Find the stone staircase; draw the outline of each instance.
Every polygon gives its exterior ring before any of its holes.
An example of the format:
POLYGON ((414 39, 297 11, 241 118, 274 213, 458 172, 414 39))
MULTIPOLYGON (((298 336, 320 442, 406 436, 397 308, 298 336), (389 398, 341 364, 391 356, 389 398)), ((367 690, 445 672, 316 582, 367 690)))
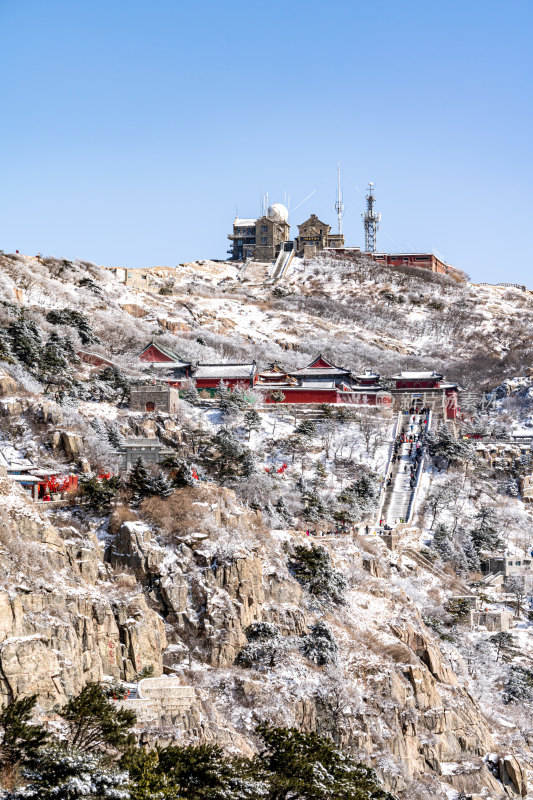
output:
MULTIPOLYGON (((411 489, 410 482, 410 472, 411 460, 409 456, 409 451, 411 444, 406 442, 400 445, 396 462, 392 464, 392 452, 389 462, 387 476, 392 475, 392 482, 390 486, 386 487, 384 500, 381 510, 381 517, 390 525, 396 524, 400 519, 407 523, 413 517, 415 501, 421 474, 423 470, 423 461, 419 466, 415 486, 411 489)), ((423 422, 424 417, 416 414, 414 423, 410 414, 402 412, 401 423, 397 427, 398 433, 403 425, 410 434, 417 435, 425 430, 425 426, 423 422)), ((430 413, 428 427, 431 427, 431 411, 430 413)))
POLYGON ((456 577, 447 574, 437 567, 427 558, 417 551, 410 547, 406 547, 402 549, 402 554, 410 558, 420 567, 426 571, 437 577, 446 584, 465 595, 471 594, 471 589, 456 577))

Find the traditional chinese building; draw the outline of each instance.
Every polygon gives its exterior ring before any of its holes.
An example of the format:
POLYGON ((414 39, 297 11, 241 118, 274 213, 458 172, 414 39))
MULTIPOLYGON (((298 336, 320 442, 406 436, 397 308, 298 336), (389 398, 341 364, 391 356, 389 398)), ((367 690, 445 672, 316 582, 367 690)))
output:
POLYGON ((230 388, 240 387, 243 388, 253 388, 257 380, 258 373, 255 362, 247 363, 199 364, 193 368, 192 375, 192 379, 195 381, 197 390, 208 389, 218 389, 221 382, 230 388))
POLYGON ((256 389, 264 391, 265 403, 337 403, 392 406, 392 396, 379 383, 379 376, 369 372, 365 373, 365 383, 353 385, 351 371, 333 364, 320 355, 312 362, 299 370, 285 371, 278 365, 271 365, 270 369, 260 374, 256 389))
POLYGON ((244 363, 194 364, 182 361, 179 356, 172 351, 152 341, 142 352, 139 356, 140 360, 148 363, 156 371, 158 379, 166 381, 169 385, 180 388, 190 379, 194 381, 198 391, 208 391, 210 397, 222 382, 230 388, 241 387, 253 388, 258 376, 256 362, 244 363))
POLYGON ((63 474, 56 471, 40 468, 30 459, 24 456, 11 445, 0 446, 0 475, 6 476, 20 485, 34 502, 48 501, 52 498, 57 499, 77 489, 78 485, 78 475, 71 473, 63 474))
POLYGON ((445 381, 443 375, 434 371, 403 371, 391 378, 395 385, 391 390, 396 399, 398 407, 407 410, 411 408, 430 408, 433 412, 438 413, 449 419, 455 419, 459 413, 458 400, 458 393, 461 387, 456 383, 449 383, 445 381))
POLYGON ((159 344, 156 344, 153 340, 139 355, 140 361, 145 362, 150 365, 158 377, 168 382, 185 380, 190 377, 192 366, 191 362, 185 362, 179 356, 169 349, 159 344))

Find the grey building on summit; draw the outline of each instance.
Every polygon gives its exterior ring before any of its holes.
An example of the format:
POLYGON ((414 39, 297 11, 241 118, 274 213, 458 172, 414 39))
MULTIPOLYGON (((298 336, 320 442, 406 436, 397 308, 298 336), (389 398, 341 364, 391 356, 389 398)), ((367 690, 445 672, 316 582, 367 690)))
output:
POLYGON ((253 218, 248 219, 236 217, 233 224, 233 232, 227 236, 231 243, 230 258, 235 261, 244 261, 248 259, 267 262, 275 260, 282 249, 295 251, 306 257, 312 257, 326 248, 344 248, 344 237, 342 233, 331 233, 331 226, 323 222, 314 214, 297 227, 299 232, 294 243, 290 241, 290 225, 288 220, 289 212, 284 205, 276 203, 269 207, 266 214, 257 219, 253 218))
POLYGON ((288 220, 289 211, 284 205, 276 203, 269 207, 266 214, 257 219, 246 219, 236 217, 233 224, 233 232, 227 236, 231 243, 231 259, 239 261, 251 258, 260 261, 269 261, 275 259, 278 255, 284 242, 288 241, 290 237, 290 226, 288 220))

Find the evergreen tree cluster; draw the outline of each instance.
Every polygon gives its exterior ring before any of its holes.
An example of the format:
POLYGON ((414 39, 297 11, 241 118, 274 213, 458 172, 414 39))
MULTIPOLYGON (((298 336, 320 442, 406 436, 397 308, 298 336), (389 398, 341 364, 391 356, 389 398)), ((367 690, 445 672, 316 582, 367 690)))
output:
POLYGON ((475 457, 473 448, 471 442, 467 439, 456 439, 451 430, 445 423, 441 423, 434 434, 429 432, 426 435, 426 444, 428 452, 437 468, 441 470, 446 470, 452 465, 472 461, 475 457))
POLYGON ((235 663, 241 667, 258 669, 267 667, 271 668, 280 663, 287 649, 285 641, 276 625, 266 622, 253 622, 244 631, 248 641, 238 654, 235 663))
POLYGON ((345 521, 355 522, 363 516, 370 513, 376 508, 380 492, 380 481, 379 476, 372 472, 364 472, 359 478, 347 487, 338 495, 337 500, 341 505, 338 509, 335 515, 336 519, 345 519, 345 521))
POLYGON ((126 485, 128 489, 132 492, 132 505, 138 505, 144 498, 157 495, 163 498, 167 498, 173 493, 174 489, 172 481, 160 470, 156 476, 150 475, 141 456, 139 457, 129 473, 126 485))
POLYGON ((37 699, 36 695, 15 701, 0 713, 0 775, 19 776, 14 781, 15 787, 7 791, 0 790, 0 800, 80 800, 84 798, 106 798, 118 800, 129 800, 130 796, 128 789, 129 779, 127 772, 108 762, 111 754, 119 755, 124 749, 133 745, 134 739, 131 729, 136 719, 133 712, 119 708, 107 699, 101 685, 90 683, 76 696, 70 699, 59 712, 63 725, 62 737, 52 735, 43 725, 31 723, 37 699))
POLYGON ((481 506, 474 518, 474 525, 468 529, 457 526, 451 530, 444 524, 440 523, 436 526, 431 546, 445 563, 451 563, 457 575, 464 576, 469 572, 478 572, 481 567, 481 558, 483 554, 497 551, 502 544, 498 531, 497 517, 494 509, 488 506, 481 506))
POLYGON ((163 467, 169 470, 170 478, 173 488, 179 488, 192 487, 198 482, 194 475, 199 475, 199 468, 185 460, 171 456, 163 461, 163 467))
POLYGON ((53 331, 44 343, 36 323, 22 312, 5 328, 0 329, 0 359, 12 363, 18 362, 35 378, 44 384, 45 392, 49 390, 52 385, 56 387, 56 391, 59 400, 68 391, 72 390, 75 385, 72 369, 72 365, 78 364, 79 360, 72 342, 69 337, 61 338, 57 332, 53 331))
POLYGON ((183 747, 172 745, 151 749, 138 746, 130 730, 135 722, 135 714, 119 707, 107 698, 101 686, 89 683, 77 696, 72 698, 59 712, 63 722, 63 733, 61 737, 30 721, 36 704, 36 697, 16 700, 0 714, 0 784, 7 775, 11 788, 0 787, 0 800, 331 800, 395 800, 380 785, 373 770, 345 754, 330 740, 313 733, 262 724, 255 730, 261 745, 258 754, 250 759, 226 755, 218 745, 208 744, 183 747))
POLYGON ((312 545, 308 547, 304 545, 296 545, 289 561, 289 569, 294 576, 310 593, 323 602, 338 604, 344 603, 344 594, 346 587, 346 582, 341 573, 333 568, 329 553, 324 547, 312 545))
POLYGON ((302 642, 302 651, 306 658, 320 666, 333 665, 337 663, 338 648, 331 630, 325 623, 318 621, 310 628, 310 633, 304 636, 302 642))
POLYGON ((213 443, 218 452, 218 456, 214 464, 214 468, 218 478, 221 480, 239 477, 247 477, 253 474, 257 468, 253 454, 247 447, 243 446, 234 434, 227 427, 222 427, 213 438, 213 443))
POLYGON ((86 316, 82 313, 72 309, 65 308, 63 309, 52 309, 47 313, 46 318, 48 322, 54 325, 62 325, 69 326, 75 329, 78 333, 81 341, 83 345, 100 342, 98 338, 94 333, 86 316))
POLYGON ((130 396, 131 385, 119 368, 115 366, 106 366, 101 372, 93 376, 91 386, 91 390, 92 396, 101 401, 117 402, 121 404, 128 400, 130 396))
POLYGON ((505 684, 503 693, 504 701, 508 703, 532 702, 533 698, 533 669, 527 666, 519 665, 512 665, 509 670, 505 684))
POLYGON ((90 509, 98 513, 105 512, 109 510, 122 486, 122 482, 118 476, 100 477, 94 475, 89 477, 81 476, 79 483, 79 489, 80 499, 88 505, 90 509))

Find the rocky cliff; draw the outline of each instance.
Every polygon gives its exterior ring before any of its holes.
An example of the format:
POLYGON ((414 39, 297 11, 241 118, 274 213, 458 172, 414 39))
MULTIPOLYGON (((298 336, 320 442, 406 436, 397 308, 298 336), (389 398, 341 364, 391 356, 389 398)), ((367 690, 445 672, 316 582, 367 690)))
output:
POLYGON ((489 726, 467 690, 461 687, 449 656, 445 655, 401 585, 413 567, 376 545, 371 553, 356 540, 338 542, 332 557, 349 582, 345 606, 327 607, 308 594, 287 570, 287 555, 300 536, 267 531, 259 514, 238 507, 233 492, 206 485, 201 491, 179 490, 168 500, 149 503, 136 514, 118 507, 108 527, 85 522, 66 511, 39 513, 9 479, 0 479, 0 537, 3 586, 0 596, 0 690, 4 701, 37 692, 42 710, 47 713, 90 680, 101 681, 107 676, 131 682, 145 668, 175 676, 194 690, 185 706, 161 703, 160 711, 150 718, 140 714, 141 736, 184 741, 214 740, 245 753, 253 752, 253 727, 263 719, 325 732, 376 766, 389 787, 404 797, 441 797, 446 783, 465 792, 521 793, 526 775, 516 760, 501 753, 498 776, 485 765, 484 755, 497 751, 489 726), (274 623, 282 640, 281 655, 273 669, 246 669, 235 666, 235 658, 247 640, 244 630, 257 621, 274 623), (320 667, 302 655, 301 640, 318 618, 330 627, 338 647, 337 662, 320 667), (164 502, 173 504, 167 518, 162 512, 164 502))

